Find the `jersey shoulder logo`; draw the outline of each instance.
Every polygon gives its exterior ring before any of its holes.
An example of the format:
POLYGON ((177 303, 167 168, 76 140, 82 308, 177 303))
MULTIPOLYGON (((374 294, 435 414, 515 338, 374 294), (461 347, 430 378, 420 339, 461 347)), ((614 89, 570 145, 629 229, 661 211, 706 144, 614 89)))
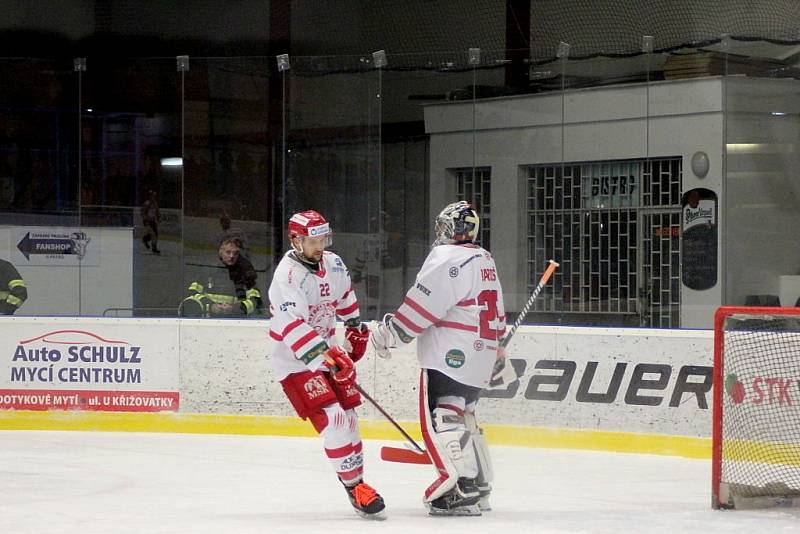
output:
POLYGON ((449 276, 453 278, 457 277, 459 274, 459 268, 454 266, 449 269, 449 276))

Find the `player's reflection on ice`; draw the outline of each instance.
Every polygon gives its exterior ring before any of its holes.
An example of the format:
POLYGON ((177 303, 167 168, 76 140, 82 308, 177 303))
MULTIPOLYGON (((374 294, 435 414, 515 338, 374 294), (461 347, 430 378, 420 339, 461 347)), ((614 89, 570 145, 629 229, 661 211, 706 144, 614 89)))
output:
POLYGON ((0 478, 4 490, 0 505, 0 533, 278 533, 331 534, 335 532, 397 534, 421 533, 552 532, 618 533, 623 532, 796 532, 800 514, 787 510, 721 512, 710 509, 710 460, 693 460, 670 457, 565 450, 492 447, 496 474, 491 511, 479 517, 429 517, 421 501, 422 491, 434 478, 432 466, 385 463, 378 458, 382 442, 364 441, 368 477, 386 499, 388 519, 379 524, 357 517, 319 449, 319 439, 216 435, 27 431, 0 432, 0 478))

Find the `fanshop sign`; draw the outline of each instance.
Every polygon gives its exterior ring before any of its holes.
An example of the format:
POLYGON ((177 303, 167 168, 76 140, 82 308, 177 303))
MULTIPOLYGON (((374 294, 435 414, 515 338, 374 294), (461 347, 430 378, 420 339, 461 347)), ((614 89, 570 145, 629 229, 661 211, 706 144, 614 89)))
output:
POLYGON ((160 354, 157 335, 130 337, 131 328, 108 329, 80 328, 41 329, 22 326, 22 331, 41 330, 32 336, 24 335, 13 341, 3 339, 0 357, 0 409, 26 409, 30 410, 75 409, 117 411, 177 411, 179 406, 177 386, 177 363, 172 364, 160 354))
POLYGON ((19 265, 84 266, 99 266, 99 255, 100 237, 97 231, 74 228, 57 228, 37 227, 36 229, 20 228, 16 229, 16 237, 11 236, 16 244, 13 261, 19 265))

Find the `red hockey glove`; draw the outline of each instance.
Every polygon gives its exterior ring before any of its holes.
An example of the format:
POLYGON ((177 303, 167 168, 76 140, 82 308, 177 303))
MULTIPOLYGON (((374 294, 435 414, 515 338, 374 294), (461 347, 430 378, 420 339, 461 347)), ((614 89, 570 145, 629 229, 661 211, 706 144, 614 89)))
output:
POLYGON ((366 351, 370 333, 368 326, 364 323, 360 323, 359 327, 346 327, 344 347, 347 351, 350 358, 353 362, 358 362, 364 355, 366 351))
POLYGON ((356 378, 356 373, 353 362, 345 351, 341 347, 333 346, 325 353, 325 357, 331 369, 332 377, 335 382, 343 386, 348 386, 355 382, 356 378))

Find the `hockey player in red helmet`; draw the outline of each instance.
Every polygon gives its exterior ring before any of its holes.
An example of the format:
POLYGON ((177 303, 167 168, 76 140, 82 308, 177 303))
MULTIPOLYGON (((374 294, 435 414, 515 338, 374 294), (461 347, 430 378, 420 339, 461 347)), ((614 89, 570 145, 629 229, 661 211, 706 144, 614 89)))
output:
POLYGON ((356 373, 354 364, 365 355, 370 330, 360 320, 358 303, 352 287, 348 270, 339 255, 324 249, 331 245, 333 233, 327 220, 313 209, 294 214, 289 220, 287 233, 292 245, 277 266, 269 290, 270 309, 272 313, 270 336, 276 341, 271 356, 273 369, 295 411, 302 419, 310 421, 323 440, 325 453, 345 488, 349 499, 356 512, 363 517, 383 520, 385 506, 382 497, 363 480, 363 451, 355 408, 361 404, 361 397, 355 386, 356 373), (337 316, 345 323, 345 339, 342 345, 338 342, 335 331, 337 316))
POLYGON ((504 355, 499 343, 506 330, 502 291, 494 260, 489 252, 476 244, 480 222, 479 216, 469 203, 461 201, 447 205, 435 219, 435 241, 412 286, 407 292, 403 303, 394 314, 387 314, 373 331, 371 339, 380 357, 391 357, 390 349, 417 339, 417 352, 420 365, 420 424, 425 443, 438 477, 425 491, 423 500, 431 515, 478 515, 490 509, 489 502, 493 472, 488 448, 476 419, 476 406, 482 390, 488 386, 495 362, 504 355))
POLYGON ((332 231, 328 222, 322 215, 312 209, 292 215, 288 224, 288 233, 292 248, 297 258, 308 264, 319 264, 323 255, 323 251, 332 244, 332 231))

